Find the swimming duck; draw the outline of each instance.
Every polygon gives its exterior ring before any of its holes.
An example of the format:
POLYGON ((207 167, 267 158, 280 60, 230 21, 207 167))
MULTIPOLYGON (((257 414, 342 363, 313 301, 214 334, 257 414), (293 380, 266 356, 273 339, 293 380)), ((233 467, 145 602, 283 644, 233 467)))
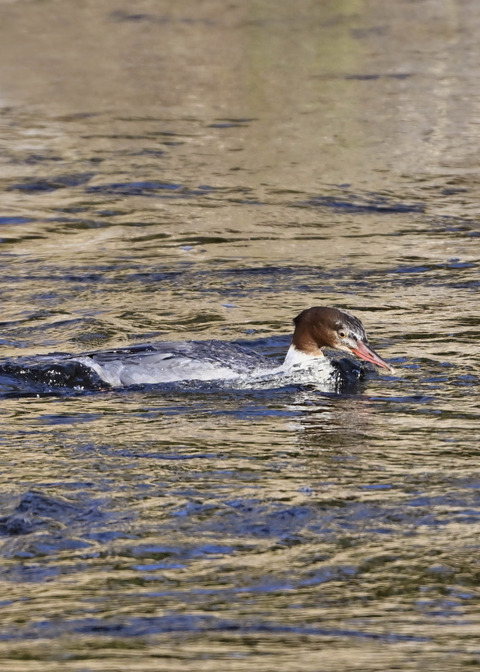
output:
POLYGON ((344 310, 331 307, 312 307, 301 312, 294 320, 295 327, 291 343, 283 363, 279 366, 272 366, 272 361, 249 349, 236 344, 217 341, 194 341, 178 343, 165 342, 91 353, 70 358, 96 373, 103 382, 113 387, 195 380, 200 381, 235 380, 249 386, 262 379, 292 378, 292 382, 307 382, 334 383, 335 390, 355 381, 363 375, 362 367, 347 359, 335 360, 325 355, 324 349, 329 348, 346 352, 375 365, 393 372, 393 368, 370 347, 364 327, 360 320, 344 310))

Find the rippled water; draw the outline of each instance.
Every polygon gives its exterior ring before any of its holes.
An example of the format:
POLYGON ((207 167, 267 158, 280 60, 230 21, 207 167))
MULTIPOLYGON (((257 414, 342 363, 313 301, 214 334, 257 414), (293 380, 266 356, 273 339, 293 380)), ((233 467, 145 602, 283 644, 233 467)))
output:
POLYGON ((1 365, 53 352, 74 353, 156 340, 217 339, 250 345, 264 354, 281 357, 289 343, 292 317, 305 307, 322 304, 345 307, 363 320, 374 348, 395 366, 396 374, 377 373, 356 395, 326 395, 307 388, 231 390, 211 386, 39 395, 16 379, 2 387, 0 522, 0 668, 11 671, 275 670, 453 670, 480 666, 480 506, 478 358, 478 253, 480 9, 475 0, 298 2, 200 2, 11 0, 0 5, 1 365))

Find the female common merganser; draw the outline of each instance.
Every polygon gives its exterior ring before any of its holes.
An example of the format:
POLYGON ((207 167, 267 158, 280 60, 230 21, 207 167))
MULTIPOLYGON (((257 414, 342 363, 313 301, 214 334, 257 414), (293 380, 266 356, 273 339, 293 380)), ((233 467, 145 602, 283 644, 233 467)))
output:
POLYGON ((283 363, 272 366, 272 360, 237 344, 213 341, 149 344, 79 355, 61 354, 23 358, 14 362, 0 364, 0 388, 10 393, 48 393, 59 388, 77 390, 102 390, 135 385, 190 382, 196 385, 202 381, 215 381, 236 389, 277 388, 289 385, 311 385, 324 392, 342 392, 353 390, 364 373, 362 365, 348 358, 332 359, 324 355, 323 348, 330 348, 354 354, 361 359, 394 372, 392 368, 369 346, 365 330, 360 320, 343 310, 329 307, 314 307, 303 311, 294 320, 295 328, 291 344, 283 363))
POLYGON ((356 354, 359 358, 393 372, 392 368, 369 346, 365 330, 360 320, 344 310, 330 307, 312 307, 301 312, 294 320, 295 328, 292 341, 283 364, 272 367, 271 360, 239 345, 216 341, 150 344, 93 353, 68 358, 70 362, 77 362, 98 376, 100 380, 112 387, 185 381, 236 381, 235 386, 248 387, 254 386, 262 381, 270 385, 282 377, 283 384, 294 383, 318 383, 326 390, 339 391, 357 381, 363 374, 362 367, 348 359, 334 360, 324 356, 323 348, 330 348, 356 354))

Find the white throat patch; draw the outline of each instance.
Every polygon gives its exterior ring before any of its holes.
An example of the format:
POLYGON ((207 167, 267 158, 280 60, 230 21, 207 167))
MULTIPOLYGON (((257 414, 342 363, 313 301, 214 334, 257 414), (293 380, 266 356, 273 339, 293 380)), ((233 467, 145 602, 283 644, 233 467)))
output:
POLYGON ((284 368, 290 368, 305 365, 323 359, 323 357, 316 356, 299 350, 292 344, 289 348, 286 355, 283 365, 284 368))

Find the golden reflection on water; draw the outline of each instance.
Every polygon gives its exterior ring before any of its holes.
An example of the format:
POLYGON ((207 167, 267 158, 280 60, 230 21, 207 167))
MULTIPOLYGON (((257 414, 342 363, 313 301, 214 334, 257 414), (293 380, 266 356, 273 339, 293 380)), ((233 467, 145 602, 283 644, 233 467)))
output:
POLYGON ((396 376, 373 376, 358 395, 336 399, 305 390, 258 393, 152 391, 2 400, 1 472, 2 626, 0 658, 8 670, 142 670, 160 663, 170 670, 321 670, 455 669, 478 662, 478 516, 477 287, 479 6, 475 1, 414 3, 349 0, 338 2, 153 2, 28 2, 16 0, 0 5, 0 118, 2 309, 2 359, 58 351, 74 352, 153 339, 215 338, 254 341, 279 356, 287 348, 292 316, 309 304, 335 304, 349 309, 363 319, 372 344, 396 366, 396 376))

